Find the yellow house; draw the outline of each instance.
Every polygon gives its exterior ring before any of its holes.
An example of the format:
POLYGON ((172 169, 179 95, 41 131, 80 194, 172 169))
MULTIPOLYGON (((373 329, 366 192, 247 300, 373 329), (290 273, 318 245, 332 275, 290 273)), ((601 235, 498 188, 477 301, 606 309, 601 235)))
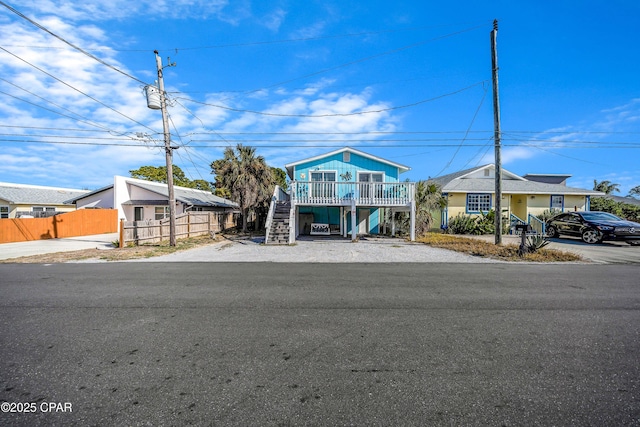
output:
POLYGON ((0 219, 26 217, 46 217, 61 213, 73 211, 77 208, 68 200, 89 192, 84 190, 30 185, 0 182, 0 219))
MULTIPOLYGON (((502 214, 517 222, 530 223, 535 226, 538 221, 534 217, 548 210, 554 210, 559 212, 574 211, 590 211, 590 196, 604 196, 603 192, 570 187, 566 186, 566 180, 571 175, 554 175, 532 174, 519 176, 502 168, 502 214)), ((440 221, 443 228, 447 227, 450 220, 460 214, 467 215, 478 215, 482 212, 486 213, 495 207, 495 167, 492 163, 479 167, 465 170, 431 179, 441 186, 442 192, 447 200, 447 206, 440 214, 440 221)))

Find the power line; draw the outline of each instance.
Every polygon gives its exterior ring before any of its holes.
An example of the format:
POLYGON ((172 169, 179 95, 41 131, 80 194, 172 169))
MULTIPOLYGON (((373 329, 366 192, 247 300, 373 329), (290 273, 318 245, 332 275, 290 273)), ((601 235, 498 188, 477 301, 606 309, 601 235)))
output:
POLYGON ((457 148, 451 158, 443 168, 435 176, 440 176, 452 163, 456 156, 459 152, 464 143, 467 139, 472 127, 485 99, 487 93, 487 89, 483 84, 484 91, 483 95, 477 108, 474 114, 465 134, 457 148))
MULTIPOLYGON (((298 144, 273 144, 269 141, 265 144, 257 144, 253 146, 256 148, 277 149, 282 148, 294 148, 298 149, 317 148, 339 148, 343 147, 345 143, 357 144, 358 147, 367 148, 388 148, 388 149, 425 147, 444 148, 456 148, 459 144, 438 144, 434 143, 418 144, 411 144, 407 143, 399 144, 360 144, 360 140, 327 141, 335 144, 308 144, 304 143, 298 144)), ((146 146, 138 144, 114 143, 81 142, 73 141, 46 141, 34 139, 0 139, 0 142, 57 144, 107 146, 126 146, 144 148, 162 148, 162 145, 154 145, 146 146)), ((550 148, 562 149, 599 149, 603 148, 612 149, 640 149, 640 143, 633 145, 613 145, 618 143, 611 142, 612 145, 598 146, 581 146, 577 145, 550 148)), ((547 145, 531 144, 503 144, 503 146, 510 147, 527 147, 545 149, 550 149, 547 145)), ((212 144, 194 145, 190 144, 186 147, 193 148, 228 148, 228 145, 212 144)), ((467 144, 466 147, 486 147, 486 144, 467 144)), ((25 135, 25 137, 31 137, 31 135, 25 135)))
POLYGON ((37 22, 31 19, 20 12, 14 8, 4 2, 0 0, 0 4, 8 9, 15 14, 24 19, 33 25, 42 30, 78 51, 87 56, 115 71, 140 83, 146 85, 147 83, 117 68, 77 46, 60 36, 59 36, 37 22))
MULTIPOLYGON (((70 116, 34 103, 24 99, 2 91, 0 93, 20 101, 64 117, 99 128, 111 133, 119 133, 110 130, 104 126, 93 122, 88 118, 81 115, 55 103, 44 98, 20 86, 8 81, 0 76, 0 80, 4 81, 9 84, 50 104, 65 111, 67 111, 77 117, 70 116), (84 120, 78 120, 79 117, 84 120)), ((96 131, 94 130, 84 130, 87 131, 96 131)), ((122 132, 118 134, 124 135, 122 132)))
MULTIPOLYGON (((369 36, 373 35, 415 31, 458 25, 469 25, 473 23, 461 23, 457 24, 452 24, 429 26, 396 29, 394 30, 385 30, 350 33, 311 37, 303 37, 287 39, 257 41, 251 42, 244 42, 214 45, 178 47, 169 47, 157 49, 161 51, 173 51, 177 53, 180 51, 215 49, 234 47, 240 47, 279 44, 343 38, 369 36)), ((126 49, 116 47, 100 49, 98 48, 87 50, 94 51, 138 52, 148 52, 150 49, 126 49)), ((39 49, 63 49, 58 47, 46 46, 21 46, 12 45, 8 47, 25 47, 39 49)), ((483 22, 482 26, 489 22, 492 22, 488 20, 483 22)), ((481 27, 473 27, 475 29, 481 27)))
POLYGON ((284 85, 296 81, 322 74, 359 63, 365 62, 373 59, 407 50, 430 43, 484 27, 484 23, 483 25, 469 28, 451 33, 401 47, 366 57, 358 59, 332 67, 324 69, 308 74, 276 83, 257 89, 247 91, 235 96, 226 98, 224 100, 237 98, 241 95, 247 95, 274 87, 284 85))
POLYGON ((181 97, 177 97, 177 98, 204 105, 241 113, 249 113, 259 115, 279 117, 302 118, 315 118, 338 117, 345 117, 369 114, 373 114, 391 111, 408 108, 447 97, 455 95, 487 82, 487 80, 478 82, 466 87, 446 94, 404 105, 380 109, 349 113, 336 113, 312 115, 313 114, 290 114, 270 113, 244 109, 238 109, 217 104, 212 104, 181 97))
POLYGON ((33 64, 32 64, 24 59, 0 46, 0 50, 5 52, 34 68, 70 88, 89 98, 112 111, 132 121, 137 124, 146 128, 152 131, 155 131, 147 126, 113 108, 99 100, 69 84, 33 64))

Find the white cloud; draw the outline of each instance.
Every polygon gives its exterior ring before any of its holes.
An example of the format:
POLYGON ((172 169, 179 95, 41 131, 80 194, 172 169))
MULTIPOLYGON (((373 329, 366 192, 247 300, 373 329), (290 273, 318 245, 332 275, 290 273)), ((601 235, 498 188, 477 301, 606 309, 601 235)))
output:
MULTIPOLYGON (((144 15, 148 17, 160 16, 164 18, 185 19, 206 19, 212 17, 221 17, 224 10, 229 4, 228 0, 140 0, 132 1, 128 0, 94 1, 81 2, 42 0, 25 0, 18 9, 27 15, 27 11, 41 15, 49 14, 63 16, 68 20, 77 21, 83 20, 88 21, 94 21, 115 20, 129 18, 136 15, 144 15)), ((224 17, 229 20, 229 15, 224 17)))
POLYGON ((268 15, 264 17, 260 20, 261 24, 273 32, 277 32, 284 21, 287 14, 283 9, 277 9, 268 15))
MULTIPOLYGON (((4 171, 16 182, 93 189, 111 183, 113 175, 127 175, 129 170, 145 165, 164 165, 164 151, 150 146, 162 143, 162 124, 160 112, 148 109, 138 82, 108 68, 91 58, 57 41, 59 48, 46 55, 37 46, 50 46, 53 42, 50 36, 16 17, 12 20, 0 20, 0 35, 4 46, 19 58, 0 51, 0 76, 19 87, 0 81, 0 90, 26 100, 34 105, 0 94, 0 122, 11 139, 23 138, 21 142, 7 144, 1 158, 4 171), (72 143, 79 142, 96 145, 50 144, 51 140, 72 143), (138 132, 154 140, 145 142, 135 138, 138 132), (61 83, 34 67, 40 68, 68 84, 61 83), (138 147, 106 145, 119 143, 138 144, 138 147)), ((221 132, 344 132, 349 133, 394 130, 397 122, 389 113, 351 114, 389 108, 387 103, 372 101, 372 93, 367 90, 357 93, 323 92, 334 81, 321 79, 298 90, 266 90, 241 98, 220 99, 226 94, 204 95, 206 103, 284 115, 280 117, 230 111, 209 105, 194 104, 179 98, 169 110, 172 125, 171 132, 181 134, 183 143, 194 145, 226 145, 225 139, 261 139, 253 144, 272 166, 281 166, 292 160, 313 155, 332 148, 273 149, 274 145, 325 145, 334 140, 336 145, 358 145, 358 136, 340 135, 299 136, 296 143, 271 142, 285 136, 223 136, 221 132), (286 115, 328 115, 324 117, 286 117, 286 115), (320 144, 312 139, 324 139, 320 144)), ((73 20, 115 19, 146 5, 156 11, 169 6, 169 2, 104 2, 74 3, 43 0, 25 4, 37 9, 41 23, 68 40, 93 51, 107 62, 127 73, 133 74, 120 59, 119 53, 109 49, 111 35, 97 24, 74 25, 73 20), (68 12, 71 18, 60 19, 61 11, 68 12)), ((209 163, 221 156, 221 148, 180 148, 175 159, 192 179, 211 179, 209 163)), ((277 10, 273 17, 273 30, 287 14, 277 10)), ((236 16, 248 13, 247 2, 235 6, 236 16)), ((187 8, 189 1, 177 1, 176 8, 187 8)), ((213 2, 221 9, 226 2, 213 2)), ((182 142, 174 136, 175 144, 182 142)), ((196 7, 204 3, 192 2, 196 7)))

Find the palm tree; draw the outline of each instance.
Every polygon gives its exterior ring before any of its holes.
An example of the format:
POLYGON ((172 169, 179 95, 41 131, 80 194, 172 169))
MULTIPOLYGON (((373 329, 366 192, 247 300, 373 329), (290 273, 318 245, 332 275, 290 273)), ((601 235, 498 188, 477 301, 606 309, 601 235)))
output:
POLYGON ((225 149, 223 158, 211 163, 212 173, 216 174, 216 182, 229 191, 231 198, 239 204, 243 219, 242 226, 242 231, 247 232, 247 219, 250 210, 256 208, 268 198, 273 190, 273 174, 270 167, 266 163, 263 156, 256 156, 256 149, 238 144, 235 149, 231 147, 225 149))
MULTIPOLYGON (((425 234, 432 228, 433 222, 433 213, 442 209, 446 206, 446 200, 442 195, 440 186, 432 181, 424 180, 416 183, 415 188, 415 201, 416 205, 415 230, 417 236, 425 234)), ((408 233, 410 228, 410 216, 405 212, 399 212, 395 214, 396 219, 400 221, 400 229, 408 233)))
POLYGON ((627 197, 632 197, 637 198, 635 197, 640 197, 640 185, 639 185, 630 189, 629 193, 628 193, 627 197))
POLYGON ((440 187, 434 181, 420 181, 416 183, 415 195, 416 205, 416 234, 421 235, 427 232, 432 228, 433 220, 433 212, 442 209, 446 206, 446 200, 442 195, 440 187))
POLYGON ((593 190, 604 192, 606 194, 612 194, 614 191, 619 192, 619 184, 615 183, 610 183, 612 182, 607 180, 599 182, 598 181, 594 179, 594 185, 593 190))

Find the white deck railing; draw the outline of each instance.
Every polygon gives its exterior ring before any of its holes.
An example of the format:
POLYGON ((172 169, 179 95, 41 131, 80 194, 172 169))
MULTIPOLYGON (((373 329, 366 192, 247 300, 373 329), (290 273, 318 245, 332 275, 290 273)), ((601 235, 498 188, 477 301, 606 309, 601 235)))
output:
POLYGON ((316 181, 312 182, 291 182, 291 188, 290 192, 292 203, 299 205, 339 205, 346 206, 352 204, 374 206, 407 206, 412 202, 414 195, 414 183, 406 182, 383 183, 373 182, 341 182, 316 181))

